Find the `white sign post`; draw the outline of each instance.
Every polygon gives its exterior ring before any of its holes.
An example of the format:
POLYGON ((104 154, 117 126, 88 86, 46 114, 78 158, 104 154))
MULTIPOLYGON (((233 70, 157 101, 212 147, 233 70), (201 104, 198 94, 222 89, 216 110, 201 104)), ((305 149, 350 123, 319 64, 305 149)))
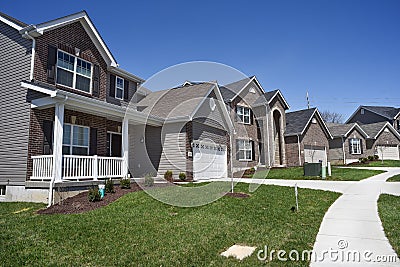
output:
POLYGON ((300 210, 299 209, 298 204, 298 193, 297 182, 295 185, 295 191, 296 205, 296 211, 300 210))

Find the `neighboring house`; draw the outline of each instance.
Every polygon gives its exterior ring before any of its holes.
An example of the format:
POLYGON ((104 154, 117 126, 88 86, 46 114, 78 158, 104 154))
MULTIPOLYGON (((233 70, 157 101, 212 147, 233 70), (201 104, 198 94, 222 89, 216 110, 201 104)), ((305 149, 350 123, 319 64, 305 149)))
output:
POLYGON ((400 131, 400 108, 393 107, 375 106, 360 106, 350 117, 345 123, 352 123, 356 122, 360 124, 360 125, 364 124, 368 124, 380 122, 388 122, 398 131, 400 131))
POLYGON ((132 125, 130 130, 135 133, 131 144, 133 153, 140 156, 130 158, 130 165, 135 177, 141 177, 147 173, 157 173, 162 177, 167 170, 173 171, 173 178, 178 179, 179 173, 184 172, 189 180, 194 180, 226 177, 231 174, 230 155, 231 151, 230 136, 234 134, 233 124, 225 107, 217 82, 211 82, 193 83, 187 82, 185 84, 176 88, 154 92, 150 94, 136 105, 137 109, 146 114, 164 119, 162 127, 145 128, 140 125, 132 125))
POLYGON ((329 141, 333 138, 327 126, 321 116, 317 108, 308 109, 291 112, 286 113, 286 127, 285 136, 286 154, 287 166, 302 166, 305 162, 310 163, 315 163, 322 162, 326 167, 329 151, 329 141))
POLYGON ((266 93, 254 75, 253 76, 220 87, 221 93, 230 113, 230 117, 234 122, 235 134, 231 136, 232 142, 232 168, 234 173, 251 167, 264 166, 280 166, 285 165, 284 144, 283 136, 285 121, 285 111, 289 106, 279 90, 266 93))
POLYGON ((357 161, 361 158, 367 157, 369 154, 366 145, 366 141, 369 136, 360 126, 358 123, 342 124, 336 124, 328 123, 328 127, 333 137, 333 139, 329 141, 329 161, 333 164, 349 164, 357 161))
POLYGON ((136 89, 144 80, 120 68, 106 45, 85 11, 36 25, 27 25, 1 13, 1 67, 3 71, 1 81, 3 103, 1 109, 2 118, 2 140, 0 164, 0 183, 3 195, 2 199, 9 200, 37 201, 42 202, 53 198, 51 188, 65 185, 65 181, 76 181, 68 186, 75 185, 79 187, 92 184, 98 179, 127 177, 129 158, 135 155, 129 153, 129 133, 129 125, 146 124, 150 126, 161 126, 164 120, 152 116, 148 116, 134 109, 125 109, 131 100, 138 101, 150 92, 136 89))
POLYGON ((400 160, 400 135, 393 127, 389 122, 379 122, 377 123, 361 125, 362 129, 368 134, 367 145, 366 145, 369 155, 378 155, 380 159, 389 160, 400 160))

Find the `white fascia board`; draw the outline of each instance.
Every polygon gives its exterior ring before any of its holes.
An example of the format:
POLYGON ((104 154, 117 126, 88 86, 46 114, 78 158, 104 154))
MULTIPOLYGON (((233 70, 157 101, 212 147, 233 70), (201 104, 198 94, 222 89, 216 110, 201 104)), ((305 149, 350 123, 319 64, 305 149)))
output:
POLYGON ((400 116, 400 111, 394 118, 395 120, 399 118, 400 116))
POLYGON ((118 76, 121 76, 122 78, 126 78, 133 81, 137 82, 141 84, 145 82, 145 80, 139 77, 124 70, 118 67, 116 67, 112 66, 108 68, 109 71, 114 74, 118 76))
POLYGON ((221 109, 223 113, 224 117, 225 120, 228 125, 230 132, 235 133, 237 133, 236 132, 235 128, 228 111, 222 96, 218 85, 216 82, 213 90, 215 91, 217 98, 219 104, 220 102, 220 106, 222 105, 221 109))
POLYGON ((31 101, 31 108, 37 108, 41 109, 53 106, 58 101, 53 97, 45 97, 43 98, 35 99, 31 101))
POLYGON ((234 97, 230 99, 230 103, 231 102, 239 95, 240 95, 241 92, 254 80, 255 76, 251 77, 253 78, 249 78, 249 80, 239 91, 234 97))
POLYGON ((330 131, 328 127, 322 117, 318 109, 316 107, 316 112, 315 112, 320 119, 320 121, 322 121, 323 126, 324 124, 325 129, 329 135, 330 138, 333 139, 333 136, 330 131))
POLYGON ((20 26, 11 21, 4 17, 3 18, 0 14, 0 21, 19 31, 22 29, 24 28, 20 26))
POLYGON ((385 124, 375 136, 374 139, 378 139, 376 138, 383 132, 386 127, 388 127, 388 128, 400 141, 400 135, 389 122, 386 122, 385 124))
POLYGON ((290 107, 286 100, 283 96, 284 95, 280 92, 279 88, 273 97, 271 97, 271 98, 268 102, 268 104, 270 104, 274 98, 278 96, 279 94, 281 97, 281 98, 286 106, 287 106, 287 109, 290 109, 290 107))
POLYGON ((86 13, 86 12, 82 11, 74 14, 43 23, 37 25, 34 31, 41 35, 45 32, 77 21, 81 21, 82 24, 103 57, 107 61, 108 65, 116 67, 118 66, 116 61, 114 58, 95 27, 86 13))
POLYGON ((22 87, 29 89, 46 94, 50 96, 51 97, 55 97, 57 95, 57 91, 41 87, 41 86, 36 85, 22 81, 21 84, 22 87))
POLYGON ((361 133, 366 137, 364 138, 369 138, 369 136, 357 123, 353 123, 355 124, 344 134, 344 138, 345 137, 347 138, 349 133, 355 128, 359 129, 361 133))

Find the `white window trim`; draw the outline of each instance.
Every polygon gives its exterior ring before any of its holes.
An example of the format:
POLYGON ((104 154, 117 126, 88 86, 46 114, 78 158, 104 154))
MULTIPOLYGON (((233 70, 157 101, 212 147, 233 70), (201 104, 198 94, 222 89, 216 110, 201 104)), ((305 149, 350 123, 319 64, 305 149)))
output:
POLYGON ((361 152, 361 139, 357 138, 351 138, 350 140, 351 150, 351 154, 354 155, 359 155, 363 154, 361 152), (358 151, 355 151, 355 147, 356 147, 358 151), (352 143, 355 141, 357 141, 356 143, 352 143))
MULTIPOLYGON (((247 148, 242 149, 238 149, 238 152, 242 151, 244 152, 243 154, 245 158, 246 156, 246 152, 249 151, 250 151, 250 159, 244 158, 241 159, 239 156, 239 161, 251 161, 255 160, 253 158, 253 154, 252 143, 253 141, 249 139, 238 139, 239 143, 241 141, 246 142, 250 143, 249 144, 250 149, 245 149, 247 148)), ((243 144, 243 147, 245 147, 245 144, 243 144)))
POLYGON ((68 146, 69 148, 69 154, 67 155, 73 155, 72 152, 72 148, 74 147, 83 148, 87 148, 87 155, 89 155, 90 151, 89 152, 90 146, 90 127, 75 124, 65 123, 63 124, 66 125, 70 125, 71 127, 70 139, 71 143, 69 144, 64 144, 63 142, 62 146, 68 146), (77 127, 87 128, 88 130, 88 145, 86 146, 74 145, 72 144, 73 140, 73 126, 79 126, 77 127))
POLYGON ((246 124, 246 125, 250 125, 251 123, 251 109, 249 107, 238 105, 236 105, 236 110, 235 108, 236 114, 236 116, 238 116, 240 120, 239 123, 246 124), (243 109, 243 114, 241 115, 238 114, 237 110, 239 107, 243 109), (249 118, 249 122, 247 124, 244 119, 245 117, 245 116, 249 118), (249 115, 245 115, 245 109, 248 109, 249 111, 249 115))
MULTIPOLYGON (((107 135, 110 134, 110 139, 106 141, 108 141, 110 145, 109 146, 109 150, 108 152, 111 157, 112 143, 112 136, 113 134, 117 135, 121 135, 122 137, 122 133, 111 131, 107 131, 107 135)), ((121 147, 121 156, 122 154, 122 145, 121 147)))
POLYGON ((124 99, 124 95, 125 91, 124 93, 125 83, 125 79, 121 77, 117 76, 116 75, 115 86, 115 93, 114 97, 117 99, 123 100, 124 99), (121 88, 117 86, 118 84, 117 80, 119 79, 117 78, 122 79, 123 83, 122 88, 121 88), (121 98, 117 97, 117 91, 118 89, 122 90, 122 96, 121 98))
POLYGON ((81 58, 78 58, 81 60, 90 64, 91 64, 91 71, 89 87, 89 92, 76 88, 76 75, 79 75, 83 77, 88 78, 87 76, 77 73, 76 68, 77 70, 77 63, 78 57, 65 51, 58 49, 57 50, 57 57, 55 78, 56 84, 57 84, 64 87, 69 88, 83 92, 88 94, 92 94, 92 90, 93 90, 92 86, 93 72, 93 63, 88 61, 81 58), (74 71, 64 68, 58 65, 58 53, 59 51, 66 54, 71 56, 74 57, 74 71), (57 83, 57 68, 67 71, 73 74, 73 82, 72 87, 68 86, 63 84, 57 83))

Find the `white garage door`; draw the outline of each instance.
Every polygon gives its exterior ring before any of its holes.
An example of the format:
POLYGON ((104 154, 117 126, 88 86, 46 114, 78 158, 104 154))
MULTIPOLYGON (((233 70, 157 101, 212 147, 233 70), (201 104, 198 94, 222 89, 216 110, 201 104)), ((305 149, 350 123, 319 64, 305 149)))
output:
POLYGON ((193 141, 193 175, 195 180, 202 179, 218 178, 222 178, 227 177, 227 159, 226 146, 217 144, 207 143, 199 141, 193 141))
POLYGON ((379 157, 379 159, 390 160, 400 160, 399 152, 399 148, 396 146, 377 146, 377 150, 376 153, 379 157))
POLYGON ((326 161, 327 157, 326 155, 326 151, 324 147, 311 147, 305 146, 304 153, 305 162, 310 163, 318 163, 321 161, 323 162, 323 166, 326 166, 326 161))

